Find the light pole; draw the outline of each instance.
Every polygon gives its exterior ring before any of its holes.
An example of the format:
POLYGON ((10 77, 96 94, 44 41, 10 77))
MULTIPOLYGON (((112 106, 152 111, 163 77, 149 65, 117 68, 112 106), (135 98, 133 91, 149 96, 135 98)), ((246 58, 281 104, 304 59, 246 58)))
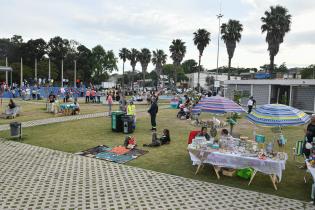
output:
POLYGON ((216 80, 218 80, 218 74, 219 58, 219 51, 220 35, 221 34, 220 31, 221 24, 220 26, 221 22, 221 18, 224 16, 221 14, 221 11, 217 16, 219 24, 218 31, 218 37, 217 44, 218 42, 217 53, 217 65, 216 76, 216 80))
POLYGON ((74 60, 74 86, 76 89, 76 72, 77 74, 76 70, 77 66, 77 62, 78 61, 74 60))
MULTIPOLYGON (((6 83, 8 86, 8 71, 6 71, 6 83)), ((8 61, 7 56, 5 60, 6 64, 6 67, 8 67, 8 61)), ((12 84, 11 83, 11 85, 12 85, 12 84)))

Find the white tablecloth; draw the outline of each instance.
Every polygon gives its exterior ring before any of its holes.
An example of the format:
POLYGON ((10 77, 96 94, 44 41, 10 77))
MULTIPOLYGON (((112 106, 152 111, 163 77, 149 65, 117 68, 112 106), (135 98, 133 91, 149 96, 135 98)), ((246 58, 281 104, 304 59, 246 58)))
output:
POLYGON ((306 162, 308 172, 312 175, 312 177, 315 184, 315 168, 311 166, 311 165, 307 160, 306 162))
POLYGON ((276 160, 270 159, 262 160, 256 157, 250 157, 242 156, 239 154, 222 153, 217 151, 212 152, 206 151, 203 152, 199 150, 188 149, 193 165, 198 165, 202 163, 207 163, 218 166, 232 168, 237 169, 241 169, 250 167, 256 170, 265 174, 272 175, 276 175, 279 179, 280 183, 282 176, 282 171, 285 170, 285 166, 286 160, 276 160), (199 152, 198 156, 196 154, 199 152))

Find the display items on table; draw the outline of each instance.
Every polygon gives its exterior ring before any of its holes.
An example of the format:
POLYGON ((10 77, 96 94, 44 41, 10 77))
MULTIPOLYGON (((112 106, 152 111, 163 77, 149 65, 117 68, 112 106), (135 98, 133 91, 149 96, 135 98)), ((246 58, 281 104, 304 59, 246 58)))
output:
POLYGON ((210 141, 206 141, 204 138, 196 137, 188 147, 189 154, 194 165, 198 165, 195 175, 197 174, 203 164, 207 163, 212 165, 219 180, 220 176, 219 171, 220 173, 222 167, 233 169, 253 168, 253 172, 249 184, 251 183, 258 171, 270 176, 275 189, 277 189, 276 183, 281 181, 282 176, 282 172, 285 168, 285 164, 287 159, 287 154, 282 152, 274 152, 270 145, 267 149, 258 149, 257 142, 249 140, 243 140, 231 137, 222 138, 218 141, 214 140, 210 141))

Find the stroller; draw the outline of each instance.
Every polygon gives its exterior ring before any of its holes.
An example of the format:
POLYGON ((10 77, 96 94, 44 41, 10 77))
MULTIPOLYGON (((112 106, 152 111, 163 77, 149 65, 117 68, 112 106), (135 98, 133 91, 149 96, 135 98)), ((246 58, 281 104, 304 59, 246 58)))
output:
POLYGON ((189 115, 191 115, 188 109, 182 104, 180 106, 180 110, 177 114, 177 118, 182 119, 188 119, 192 116, 189 115))

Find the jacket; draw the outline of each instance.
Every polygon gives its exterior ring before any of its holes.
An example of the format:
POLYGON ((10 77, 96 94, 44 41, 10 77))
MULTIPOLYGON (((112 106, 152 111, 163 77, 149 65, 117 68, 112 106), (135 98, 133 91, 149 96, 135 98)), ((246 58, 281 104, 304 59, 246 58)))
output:
POLYGON ((148 113, 150 113, 150 115, 156 115, 158 112, 158 106, 155 102, 153 103, 152 103, 149 110, 148 109, 148 113))

